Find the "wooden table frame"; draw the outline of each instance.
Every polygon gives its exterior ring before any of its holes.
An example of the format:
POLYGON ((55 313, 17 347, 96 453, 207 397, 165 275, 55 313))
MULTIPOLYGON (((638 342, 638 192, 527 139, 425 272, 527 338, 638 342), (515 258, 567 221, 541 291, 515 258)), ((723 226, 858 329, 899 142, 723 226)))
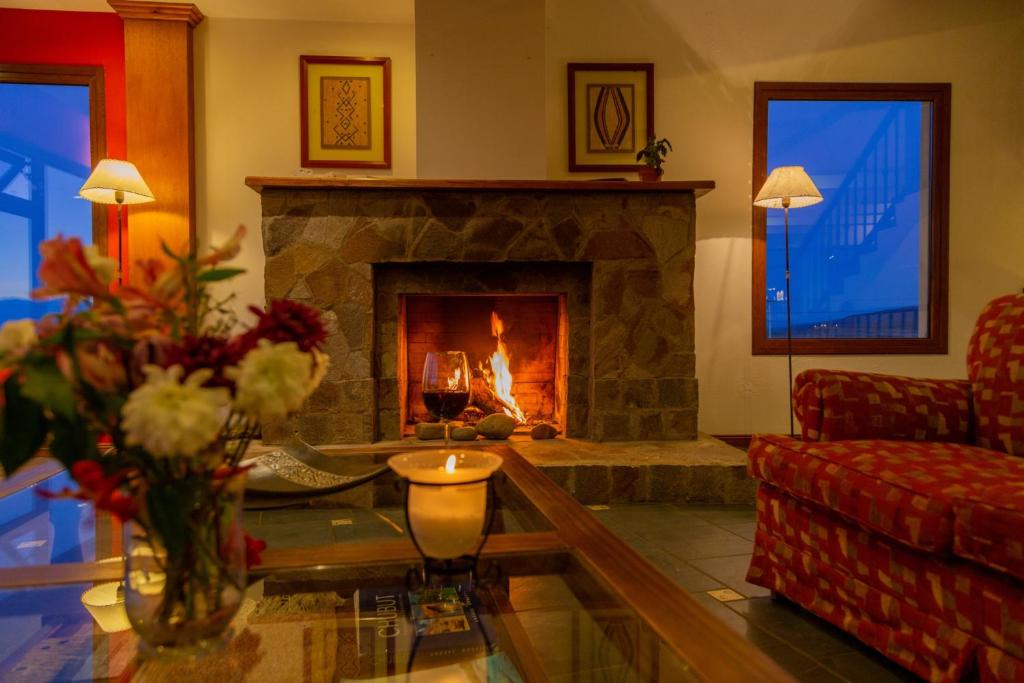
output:
MULTIPOLYGON (((605 590, 622 604, 636 612, 664 642, 673 653, 703 679, 716 682, 792 681, 775 663, 704 608, 676 584, 603 525, 599 520, 508 445, 483 446, 505 459, 501 470, 529 499, 552 530, 491 535, 483 549, 482 558, 569 553, 602 584, 605 590)), ((278 571, 330 566, 365 566, 419 561, 419 556, 409 539, 300 548, 268 549, 254 575, 265 575, 278 571)), ((118 580, 123 576, 123 561, 113 560, 107 562, 35 566, 0 570, 0 589, 118 580)))

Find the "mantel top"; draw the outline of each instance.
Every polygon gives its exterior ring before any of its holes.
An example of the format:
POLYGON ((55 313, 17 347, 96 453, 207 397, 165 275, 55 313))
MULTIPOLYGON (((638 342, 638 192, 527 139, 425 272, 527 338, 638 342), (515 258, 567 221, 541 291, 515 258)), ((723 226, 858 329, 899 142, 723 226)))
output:
POLYGON ((346 178, 315 176, 277 177, 249 176, 245 178, 245 184, 261 194, 265 189, 303 189, 307 190, 328 189, 448 190, 494 191, 547 191, 551 192, 574 191, 676 192, 693 192, 698 198, 715 188, 715 182, 710 180, 645 182, 613 180, 473 180, 370 178, 346 178))

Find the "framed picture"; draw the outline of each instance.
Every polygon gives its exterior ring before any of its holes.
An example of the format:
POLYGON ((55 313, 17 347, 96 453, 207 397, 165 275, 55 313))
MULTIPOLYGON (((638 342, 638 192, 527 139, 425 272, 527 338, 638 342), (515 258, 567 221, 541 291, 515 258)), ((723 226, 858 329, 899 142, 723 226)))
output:
POLYGON ((391 127, 390 58, 333 57, 302 55, 300 61, 301 166, 306 167, 366 168, 391 169, 391 127))
POLYGON ((654 132, 654 92, 652 63, 568 63, 568 117, 569 171, 635 171, 638 167, 635 154, 645 146, 647 138, 654 132))

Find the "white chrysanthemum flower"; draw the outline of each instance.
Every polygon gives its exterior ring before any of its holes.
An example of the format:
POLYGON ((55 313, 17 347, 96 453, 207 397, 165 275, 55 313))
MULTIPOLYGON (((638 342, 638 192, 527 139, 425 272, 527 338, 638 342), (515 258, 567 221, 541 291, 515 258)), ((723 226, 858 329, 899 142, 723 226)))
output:
POLYGON ((313 356, 300 350, 295 342, 274 344, 264 339, 259 341, 258 346, 246 354, 237 367, 227 369, 225 374, 236 382, 235 408, 251 417, 260 420, 284 416, 298 409, 312 391, 311 380, 313 373, 313 356))
POLYGON ((105 256, 101 253, 96 245, 89 245, 83 249, 86 260, 88 264, 93 270, 101 282, 106 285, 112 282, 118 271, 118 263, 115 259, 105 256))
POLYGON ((0 356, 22 356, 38 342, 38 338, 35 321, 28 319, 6 321, 0 328, 0 356))
POLYGON ((141 446, 154 457, 194 456, 213 442, 225 421, 230 401, 230 392, 225 388, 205 388, 201 385, 211 377, 212 371, 208 369, 197 370, 181 382, 183 368, 178 364, 166 370, 154 365, 144 367, 146 382, 131 392, 122 410, 123 426, 128 444, 141 446))

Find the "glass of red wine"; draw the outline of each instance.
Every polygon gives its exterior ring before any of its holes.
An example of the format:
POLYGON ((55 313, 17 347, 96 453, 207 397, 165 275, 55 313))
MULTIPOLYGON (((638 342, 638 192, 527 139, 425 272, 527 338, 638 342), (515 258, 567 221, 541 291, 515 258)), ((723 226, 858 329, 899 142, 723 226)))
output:
POLYGON ((422 395, 425 406, 432 416, 442 422, 444 426, 445 448, 449 443, 449 422, 463 412, 467 406, 470 398, 470 374, 466 353, 459 351, 433 351, 426 354, 423 372, 422 395))

